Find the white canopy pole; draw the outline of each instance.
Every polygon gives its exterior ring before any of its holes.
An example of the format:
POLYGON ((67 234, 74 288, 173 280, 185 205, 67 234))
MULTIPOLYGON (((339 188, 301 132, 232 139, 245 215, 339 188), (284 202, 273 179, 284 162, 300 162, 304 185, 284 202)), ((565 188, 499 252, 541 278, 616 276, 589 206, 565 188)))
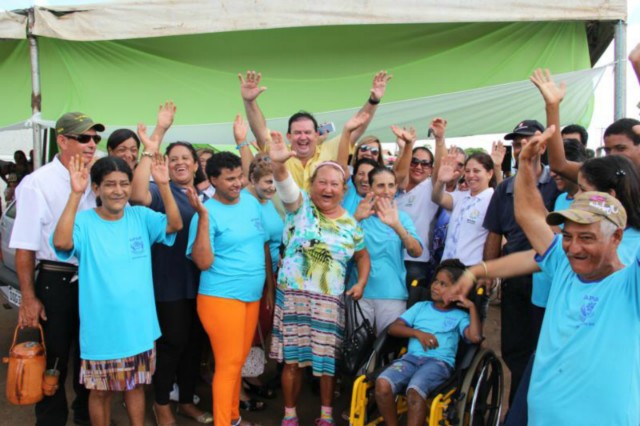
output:
POLYGON ((32 98, 31 102, 32 108, 32 121, 33 147, 34 155, 33 153, 34 169, 42 166, 41 139, 41 127, 37 122, 40 116, 41 108, 41 95, 38 44, 36 36, 32 32, 35 21, 34 16, 34 8, 28 10, 28 32, 27 36, 29 43, 32 84, 32 98))
POLYGON ((617 120, 626 117, 626 68, 627 64, 626 57, 626 24, 622 19, 616 22, 614 41, 615 47, 614 91, 614 119, 617 120))

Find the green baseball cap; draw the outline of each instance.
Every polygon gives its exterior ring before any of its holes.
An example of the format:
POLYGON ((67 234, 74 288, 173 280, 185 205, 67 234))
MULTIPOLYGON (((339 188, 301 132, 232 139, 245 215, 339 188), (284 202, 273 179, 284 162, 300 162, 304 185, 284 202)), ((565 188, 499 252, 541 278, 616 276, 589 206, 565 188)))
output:
POLYGON ((625 229, 627 221, 627 215, 625 210, 619 200, 607 193, 591 191, 581 193, 576 196, 569 209, 556 212, 549 213, 546 218, 546 222, 550 225, 559 225, 568 220, 581 224, 589 224, 599 222, 605 219, 608 220, 619 228, 625 229))
POLYGON ((105 126, 99 123, 95 123, 90 117, 83 113, 79 112, 71 112, 65 114, 57 120, 55 128, 57 134, 68 135, 78 135, 92 128, 99 132, 105 131, 105 126))

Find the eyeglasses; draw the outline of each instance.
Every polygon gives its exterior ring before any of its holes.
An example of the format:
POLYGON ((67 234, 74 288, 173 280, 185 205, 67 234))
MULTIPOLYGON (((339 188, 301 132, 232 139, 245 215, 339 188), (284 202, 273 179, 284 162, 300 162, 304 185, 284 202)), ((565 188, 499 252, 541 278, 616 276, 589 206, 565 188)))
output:
POLYGON ((88 143, 92 138, 96 144, 100 142, 102 138, 101 137, 100 135, 93 135, 81 134, 79 135, 63 135, 67 138, 75 140, 80 144, 84 144, 88 143))
POLYGON ((417 166, 430 167, 432 166, 432 162, 428 160, 421 160, 417 158, 412 158, 411 161, 411 166, 417 167, 417 166))
POLYGON ((376 155, 381 151, 376 147, 371 146, 367 145, 363 145, 359 147, 359 151, 364 152, 371 152, 371 154, 376 155))

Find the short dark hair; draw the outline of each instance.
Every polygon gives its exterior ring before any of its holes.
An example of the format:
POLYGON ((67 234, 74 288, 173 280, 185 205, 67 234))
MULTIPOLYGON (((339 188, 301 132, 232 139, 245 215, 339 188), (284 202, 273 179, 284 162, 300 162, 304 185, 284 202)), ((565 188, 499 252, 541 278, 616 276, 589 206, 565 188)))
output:
POLYGON ((607 137, 611 135, 624 135, 632 141, 634 145, 640 145, 640 136, 633 131, 633 127, 640 124, 639 120, 628 118, 623 118, 614 122, 608 126, 604 133, 603 137, 607 137))
POLYGON ((588 156, 584 145, 578 139, 572 138, 563 139, 565 158, 570 161, 582 163, 587 160, 588 156))
POLYGON ((450 275, 453 282, 456 282, 462 275, 466 267, 459 259, 448 259, 441 262, 435 269, 433 275, 433 280, 440 271, 445 271, 450 275))
POLYGON ((578 133, 580 136, 580 140, 581 144, 586 147, 588 140, 588 133, 586 129, 582 126, 577 124, 572 124, 567 126, 562 129, 561 134, 563 137, 565 134, 578 133))
POLYGON ((394 178, 394 180, 396 180, 396 176, 395 172, 391 169, 385 166, 383 166, 377 165, 375 168, 370 171, 368 177, 369 185, 372 186, 373 184, 374 178, 379 174, 386 173, 391 174, 394 178))
POLYGON ((291 116, 289 119, 288 124, 288 128, 287 133, 291 133, 291 127, 292 123, 303 120, 307 120, 307 119, 312 121, 314 125, 314 129, 317 133, 318 129, 318 125, 317 121, 314 116, 310 113, 305 111, 299 111, 291 116))
MULTIPOLYGON (((125 161, 118 157, 110 156, 102 157, 94 163, 90 170, 90 176, 92 184, 100 186, 105 176, 113 172, 121 172, 126 174, 130 182, 132 181, 133 173, 130 167, 125 161)), ((102 203, 98 196, 96 202, 97 206, 101 206, 102 203)))
POLYGON ((123 128, 124 129, 118 129, 113 132, 109 137, 107 142, 107 146, 108 150, 114 150, 122 143, 126 140, 130 138, 134 139, 138 148, 140 147, 140 141, 136 133, 131 130, 123 128))
POLYGON ((431 162, 433 163, 434 159, 434 155, 433 154, 429 148, 425 146, 421 146, 413 148, 412 153, 413 154, 415 154, 418 150, 422 150, 426 152, 430 155, 431 162))
POLYGON ((377 161, 367 158, 362 158, 364 159, 359 160, 355 163, 351 177, 352 182, 355 184, 355 179, 359 169, 361 165, 369 165, 373 167, 373 169, 374 169, 380 165, 377 161))
POLYGON ((220 152, 215 154, 207 161, 206 168, 206 174, 210 177, 219 177, 222 172, 222 169, 226 169, 233 170, 237 168, 241 167, 241 159, 236 155, 230 152, 220 152))

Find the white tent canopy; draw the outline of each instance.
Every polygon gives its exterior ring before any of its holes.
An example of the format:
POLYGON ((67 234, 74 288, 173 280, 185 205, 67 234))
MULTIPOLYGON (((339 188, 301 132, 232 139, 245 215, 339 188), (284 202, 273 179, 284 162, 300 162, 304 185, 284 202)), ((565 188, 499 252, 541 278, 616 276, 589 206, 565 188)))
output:
POLYGON ((73 40, 109 40, 276 28, 335 25, 482 22, 626 20, 626 0, 487 0, 482 2, 475 0, 356 0, 352 1, 334 0, 317 1, 311 0, 197 0, 190 1, 158 0, 137 1, 128 0, 5 0, 0 7, 0 38, 25 38, 27 19, 19 10, 34 8, 35 24, 32 30, 34 35, 73 40))

